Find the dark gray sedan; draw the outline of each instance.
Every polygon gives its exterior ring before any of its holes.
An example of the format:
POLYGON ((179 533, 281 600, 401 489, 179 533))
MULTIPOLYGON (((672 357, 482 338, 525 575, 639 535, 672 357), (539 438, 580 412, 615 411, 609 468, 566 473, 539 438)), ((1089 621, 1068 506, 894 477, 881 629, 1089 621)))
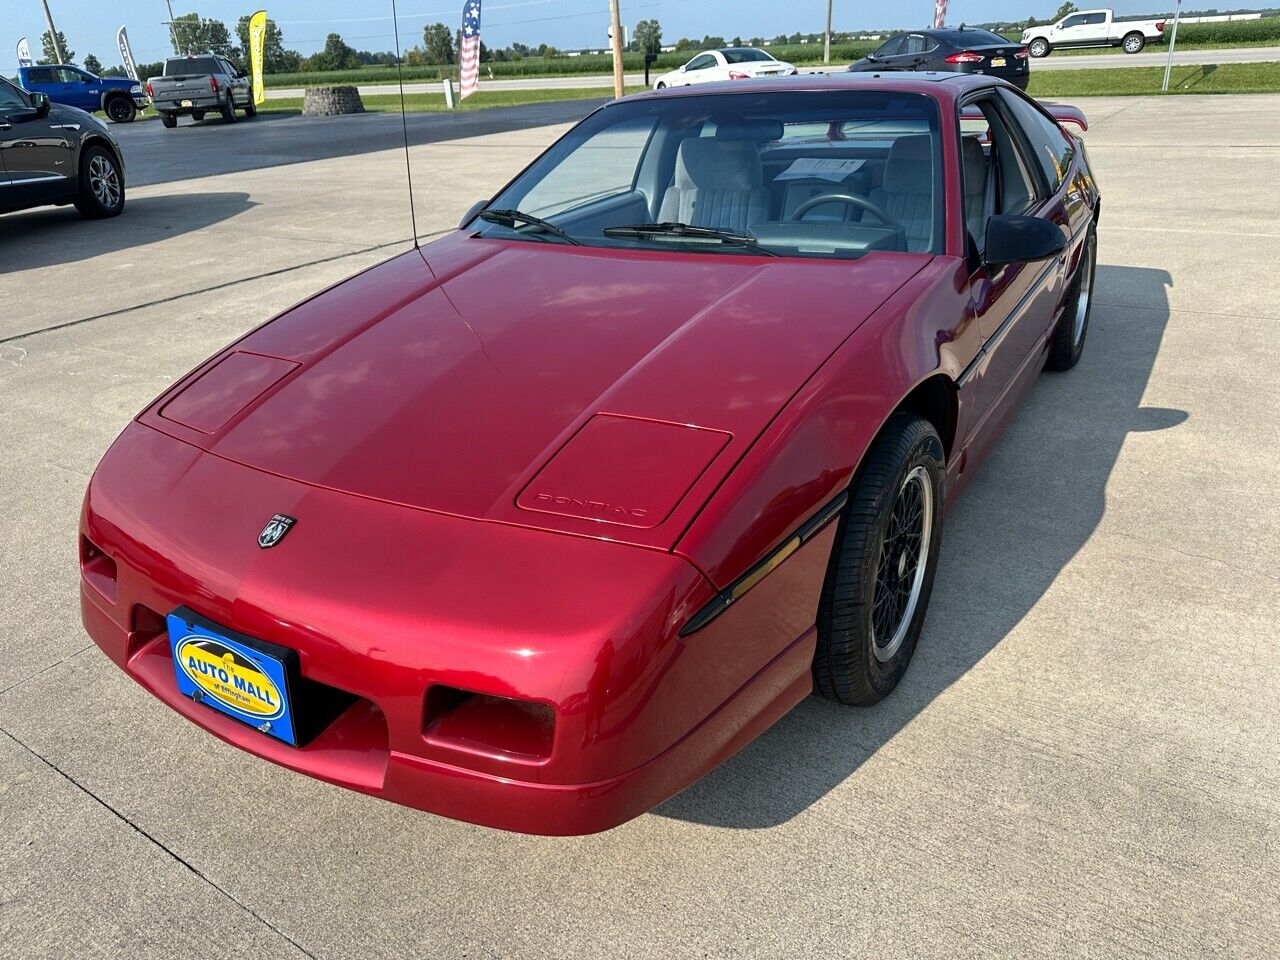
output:
POLYGON ((850 65, 849 72, 892 71, 927 71, 981 74, 999 77, 1026 91, 1030 79, 1028 51, 1022 44, 986 30, 962 27, 958 29, 924 29, 891 37, 870 55, 850 65))

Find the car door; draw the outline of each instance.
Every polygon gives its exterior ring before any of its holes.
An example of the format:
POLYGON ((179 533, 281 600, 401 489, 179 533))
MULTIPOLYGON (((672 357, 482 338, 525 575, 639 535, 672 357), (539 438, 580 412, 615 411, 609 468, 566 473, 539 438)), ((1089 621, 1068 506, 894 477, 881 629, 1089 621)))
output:
POLYGON ((913 33, 907 35, 904 43, 901 68, 905 70, 916 70, 925 69, 931 51, 935 49, 937 44, 933 38, 920 33, 913 33))
POLYGON ((1085 14, 1075 14, 1065 18, 1055 27, 1051 41, 1054 45, 1069 45, 1088 41, 1088 35, 1087 19, 1085 14))
POLYGON ((716 72, 718 61, 712 53, 704 53, 694 58, 687 64, 684 78, 686 83, 693 84, 711 81, 717 79, 716 72))
POLYGON ((66 195, 74 187, 74 144, 66 123, 52 111, 43 116, 32 105, 28 94, 0 79, 0 153, 8 179, 6 190, 15 202, 5 205, 23 205, 42 202, 66 195))
POLYGON ((101 108, 101 84, 94 81, 90 76, 70 67, 53 67, 55 95, 51 98, 56 102, 65 104, 91 112, 101 108))
POLYGON ((969 299, 983 339, 983 351, 958 379, 971 400, 977 418, 970 431, 979 458, 991 444, 1042 366, 1043 350, 1062 296, 1066 258, 989 267, 982 263, 985 225, 991 215, 1004 214, 1044 217, 1067 227, 1060 195, 1049 188, 1017 120, 993 88, 964 104, 979 109, 981 117, 961 116, 963 192, 966 230, 974 254, 968 279, 969 299), (974 144, 979 144, 984 159, 978 162, 974 144))
POLYGON ((885 67, 894 70, 911 70, 915 68, 915 62, 926 47, 924 39, 920 34, 905 34, 900 39, 895 52, 886 57, 883 62, 885 67))

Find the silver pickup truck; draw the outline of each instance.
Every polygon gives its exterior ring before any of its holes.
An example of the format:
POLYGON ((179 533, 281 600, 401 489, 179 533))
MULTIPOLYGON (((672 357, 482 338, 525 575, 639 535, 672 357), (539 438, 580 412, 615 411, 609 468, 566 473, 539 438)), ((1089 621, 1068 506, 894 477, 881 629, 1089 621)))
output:
POLYGON ((150 78, 146 84, 146 91, 165 128, 175 128, 179 115, 189 115, 200 122, 208 112, 219 112, 226 123, 235 123, 237 109, 243 109, 247 117, 256 116, 256 110, 248 77, 228 60, 216 53, 166 59, 162 75, 150 78))

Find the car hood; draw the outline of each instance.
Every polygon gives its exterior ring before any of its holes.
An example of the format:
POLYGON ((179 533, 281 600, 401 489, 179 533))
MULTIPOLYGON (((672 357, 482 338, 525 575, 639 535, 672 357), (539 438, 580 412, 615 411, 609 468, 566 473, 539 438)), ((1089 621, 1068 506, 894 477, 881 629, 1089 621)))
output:
MULTIPOLYGON (((275 319, 200 367, 142 413, 142 422, 225 458, 285 477, 352 494, 478 520, 513 523, 668 548, 767 423, 854 329, 931 259, 917 254, 871 254, 857 261, 791 260, 742 255, 627 251, 479 238, 459 233, 358 275, 275 319)), ((264 503, 267 516, 282 508, 264 503)))

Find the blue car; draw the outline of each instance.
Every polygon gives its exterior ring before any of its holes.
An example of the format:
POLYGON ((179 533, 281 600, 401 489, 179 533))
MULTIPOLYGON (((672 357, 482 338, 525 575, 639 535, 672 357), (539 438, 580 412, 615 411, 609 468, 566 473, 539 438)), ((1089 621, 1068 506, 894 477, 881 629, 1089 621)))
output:
POLYGON ((42 65, 19 68, 19 83, 26 91, 45 94, 51 102, 74 107, 89 112, 103 111, 112 122, 127 123, 133 121, 139 109, 145 108, 148 102, 140 82, 127 78, 102 78, 73 65, 42 65))

